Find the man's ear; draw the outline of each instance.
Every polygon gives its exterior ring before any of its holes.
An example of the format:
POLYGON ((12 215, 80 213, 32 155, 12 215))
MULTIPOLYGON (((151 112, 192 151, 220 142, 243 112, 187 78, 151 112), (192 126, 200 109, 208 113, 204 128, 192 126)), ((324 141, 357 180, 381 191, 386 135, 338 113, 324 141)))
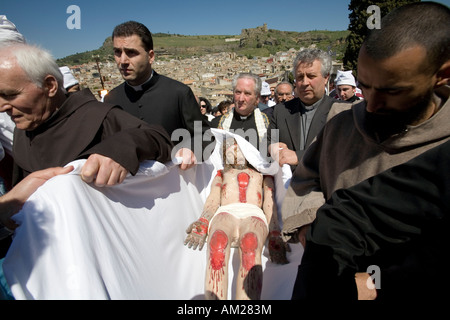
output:
POLYGON ((152 65, 153 64, 155 59, 155 55, 154 50, 151 50, 148 52, 149 56, 149 63, 152 65))
POLYGON ((436 74, 436 82, 435 87, 437 88, 444 85, 450 85, 450 60, 446 62, 441 66, 436 74))
POLYGON ((43 88, 49 97, 54 97, 58 91, 59 87, 59 85, 57 79, 52 75, 47 75, 44 80, 43 84, 43 88))

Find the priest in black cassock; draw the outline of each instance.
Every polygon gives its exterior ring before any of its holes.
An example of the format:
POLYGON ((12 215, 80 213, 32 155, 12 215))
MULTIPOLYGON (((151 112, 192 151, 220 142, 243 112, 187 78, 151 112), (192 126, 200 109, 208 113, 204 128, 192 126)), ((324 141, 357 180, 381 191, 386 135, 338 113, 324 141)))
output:
POLYGON ((176 145, 177 156, 183 156, 183 162, 179 168, 184 169, 192 167, 197 160, 201 160, 204 146, 203 134, 210 126, 201 114, 199 104, 191 89, 182 83, 159 74, 151 68, 155 57, 151 32, 143 24, 133 21, 129 21, 115 27, 112 35, 115 59, 121 74, 125 81, 106 95, 104 101, 120 105, 127 112, 149 123, 162 125, 167 131, 176 145), (184 138, 179 142, 180 137, 184 138))

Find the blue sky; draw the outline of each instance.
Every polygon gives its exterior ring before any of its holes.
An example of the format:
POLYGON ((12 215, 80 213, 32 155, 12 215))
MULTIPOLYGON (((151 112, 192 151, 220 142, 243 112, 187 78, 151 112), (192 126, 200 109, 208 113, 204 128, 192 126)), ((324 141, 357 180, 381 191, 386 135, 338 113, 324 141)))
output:
MULTIPOLYGON (((253 28, 267 23, 268 28, 286 31, 333 30, 345 30, 348 26, 348 4, 351 0, 285 0, 281 1, 273 0, 238 0, 208 0, 169 0, 165 1, 139 0, 80 0, 52 0, 14 0, 10 1, 2 0, 0 6, 0 12, 13 22, 30 43, 37 44, 51 51, 57 59, 74 53, 97 49, 111 33, 115 25, 128 20, 135 20, 143 23, 154 33, 161 32, 188 35, 239 35, 242 28, 253 28), (67 9, 71 4, 80 7, 81 29, 67 29, 67 20, 72 16, 72 12, 67 13, 67 9)), ((440 0, 439 2, 450 5, 450 0, 440 0)))

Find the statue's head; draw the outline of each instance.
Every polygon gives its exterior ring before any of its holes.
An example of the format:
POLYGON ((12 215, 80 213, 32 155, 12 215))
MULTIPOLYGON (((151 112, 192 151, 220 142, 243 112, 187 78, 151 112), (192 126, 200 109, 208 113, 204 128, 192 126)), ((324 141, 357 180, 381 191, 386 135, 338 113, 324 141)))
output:
POLYGON ((223 151, 224 169, 232 168, 239 169, 245 169, 249 167, 249 164, 236 141, 234 138, 227 138, 224 142, 223 147, 223 151))

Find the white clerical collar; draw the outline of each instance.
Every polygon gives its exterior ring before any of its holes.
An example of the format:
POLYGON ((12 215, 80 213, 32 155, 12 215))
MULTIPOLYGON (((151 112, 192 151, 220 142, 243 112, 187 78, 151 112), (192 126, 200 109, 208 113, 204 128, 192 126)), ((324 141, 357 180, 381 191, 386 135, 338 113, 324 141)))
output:
POLYGON ((254 111, 253 112, 245 116, 243 116, 237 113, 235 114, 240 120, 244 121, 248 119, 250 117, 251 117, 254 111))
POLYGON ((143 86, 151 80, 153 76, 153 69, 150 76, 144 83, 140 84, 142 85, 133 86, 131 85, 127 82, 128 85, 136 91, 141 91, 143 90, 143 86))

